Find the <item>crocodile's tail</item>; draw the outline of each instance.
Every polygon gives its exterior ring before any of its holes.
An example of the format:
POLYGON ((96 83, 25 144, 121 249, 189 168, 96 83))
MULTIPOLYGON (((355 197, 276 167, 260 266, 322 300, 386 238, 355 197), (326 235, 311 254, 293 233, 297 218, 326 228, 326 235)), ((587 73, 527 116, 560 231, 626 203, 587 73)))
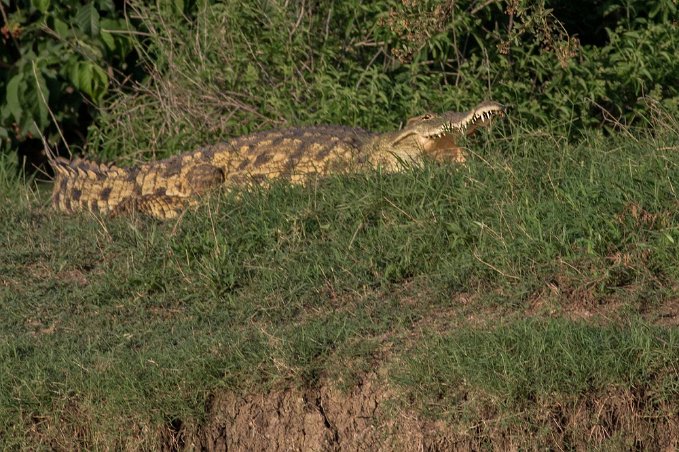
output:
POLYGON ((72 213, 81 210, 89 210, 93 212, 105 214, 113 213, 124 203, 135 196, 134 169, 127 169, 77 158, 70 161, 62 157, 50 156, 49 162, 54 171, 55 177, 52 195, 52 203, 55 208, 63 212, 72 213))
MULTIPOLYGON (((190 196, 205 190, 200 190, 202 186, 213 187, 222 184, 224 179, 222 170, 210 165, 194 165, 185 169, 178 166, 177 171, 166 171, 172 176, 160 175, 158 168, 151 172, 148 166, 138 166, 127 168, 77 158, 73 160, 52 156, 48 159, 55 173, 52 201, 54 208, 66 213, 73 213, 80 210, 86 210, 104 215, 113 215, 136 212, 162 220, 176 217, 196 201, 190 196), (196 183, 198 187, 191 187, 191 182, 196 183)), ((166 164, 161 167, 168 169, 166 164)))

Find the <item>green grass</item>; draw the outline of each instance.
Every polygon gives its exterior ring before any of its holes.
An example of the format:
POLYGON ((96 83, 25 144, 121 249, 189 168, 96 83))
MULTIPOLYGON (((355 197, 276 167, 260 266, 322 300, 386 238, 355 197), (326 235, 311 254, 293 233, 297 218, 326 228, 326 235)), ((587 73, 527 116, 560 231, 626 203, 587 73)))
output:
POLYGON ((400 378, 402 384, 415 388, 425 407, 435 399, 449 410, 456 411, 464 407, 464 401, 458 397, 468 391, 480 391, 518 411, 540 401, 569 397, 574 394, 596 394, 611 388, 627 391, 647 391, 646 397, 656 402, 676 399, 679 394, 679 376, 674 368, 679 360, 679 332, 675 329, 660 328, 636 321, 599 325, 586 322, 560 319, 523 319, 485 329, 463 329, 443 334, 432 332, 406 357, 409 365, 400 378))
MULTIPOLYGON (((461 397, 491 404, 499 417, 518 415, 550 401, 583 400, 613 391, 629 392, 647 403, 647 415, 665 417, 679 405, 677 318, 660 315, 664 306, 676 303, 679 275, 679 224, 676 189, 679 172, 676 134, 657 129, 633 136, 592 134, 571 145, 546 133, 517 131, 513 137, 475 140, 467 166, 427 165, 394 175, 371 173, 326 179, 302 188, 278 182, 270 188, 212 195, 176 222, 161 223, 139 218, 98 219, 88 214, 66 217, 47 209, 47 186, 36 192, 12 175, 11 165, 3 161, 0 182, 5 200, 0 209, 0 436, 9 448, 72 444, 92 448, 156 443, 158 429, 172 419, 200 423, 208 396, 222 390, 251 391, 334 384, 349 388, 376 368, 388 369, 386 385, 398 389, 397 404, 413 401, 416 412, 454 422, 485 414, 477 405, 460 403, 461 397)), ((521 418, 536 430, 542 421, 521 418)))

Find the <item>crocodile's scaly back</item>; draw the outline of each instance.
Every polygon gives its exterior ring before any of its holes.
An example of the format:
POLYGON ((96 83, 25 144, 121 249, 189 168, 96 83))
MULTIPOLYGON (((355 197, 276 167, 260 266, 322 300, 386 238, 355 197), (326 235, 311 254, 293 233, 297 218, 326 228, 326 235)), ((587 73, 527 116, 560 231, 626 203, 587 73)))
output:
POLYGON ((127 168, 97 163, 81 159, 70 161, 59 157, 50 161, 56 174, 52 197, 54 207, 69 214, 82 209, 104 214, 116 214, 137 211, 162 219, 174 217, 195 201, 195 196, 217 187, 263 182, 270 179, 283 178, 295 183, 303 182, 310 176, 341 172, 361 163, 360 144, 373 134, 360 129, 337 126, 319 126, 262 132, 233 139, 223 143, 155 162, 127 168))
POLYGON ((387 171, 396 171, 405 163, 420 160, 425 154, 437 159, 461 161, 461 152, 456 143, 457 137, 471 133, 476 128, 487 124, 493 116, 503 114, 505 108, 495 102, 484 102, 468 113, 448 112, 440 114, 427 114, 411 119, 402 130, 380 134, 342 126, 316 126, 261 132, 237 138, 163 160, 126 168, 79 159, 71 161, 61 158, 50 159, 56 175, 52 198, 53 204, 59 210, 70 213, 80 210, 88 210, 102 214, 116 214, 133 211, 138 211, 160 219, 175 218, 189 205, 196 202, 196 196, 218 187, 258 183, 281 177, 295 183, 302 183, 312 176, 324 176, 363 168, 380 166, 387 171))

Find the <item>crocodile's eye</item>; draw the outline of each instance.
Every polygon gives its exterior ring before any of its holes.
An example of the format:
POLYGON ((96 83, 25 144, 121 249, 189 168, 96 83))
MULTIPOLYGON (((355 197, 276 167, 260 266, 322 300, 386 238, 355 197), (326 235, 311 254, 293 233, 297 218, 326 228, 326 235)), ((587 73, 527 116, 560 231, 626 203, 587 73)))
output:
POLYGON ((409 126, 419 124, 419 123, 433 119, 435 115, 430 113, 427 113, 422 115, 409 118, 406 123, 406 126, 409 126))

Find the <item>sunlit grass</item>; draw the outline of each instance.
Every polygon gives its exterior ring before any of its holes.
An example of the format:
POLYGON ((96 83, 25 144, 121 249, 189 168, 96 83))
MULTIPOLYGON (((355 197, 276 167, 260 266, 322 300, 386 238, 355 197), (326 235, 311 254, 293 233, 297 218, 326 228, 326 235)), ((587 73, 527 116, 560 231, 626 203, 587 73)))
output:
POLYGON ((263 391, 281 386, 350 385, 374 367, 402 361, 411 365, 389 373, 388 383, 417 398, 416 408, 427 415, 457 414, 455 381, 468 393, 490 394, 510 414, 546 397, 586 398, 603 391, 630 389, 667 401, 676 400, 676 380, 671 367, 676 360, 676 325, 651 313, 677 297, 679 234, 674 181, 679 180, 678 155, 662 137, 589 136, 574 144, 521 133, 501 140, 478 139, 467 166, 427 165, 391 175, 370 172, 321 180, 304 187, 275 183, 271 188, 213 194, 175 222, 160 223, 144 218, 100 219, 89 214, 66 217, 47 208, 47 190, 35 191, 9 173, 11 165, 4 166, 1 179, 6 201, 0 208, 0 432, 17 447, 50 440, 75 428, 90 432, 79 440, 83 447, 127 444, 124 432, 139 425, 157 426, 177 417, 189 423, 201 419, 208 394, 223 390, 263 391), (400 344, 385 362, 375 361, 385 343, 400 344), (592 321, 572 321, 570 313, 588 312, 592 321), (47 419, 51 429, 41 431, 34 419, 47 419), (530 312, 537 320, 521 321, 530 312))

